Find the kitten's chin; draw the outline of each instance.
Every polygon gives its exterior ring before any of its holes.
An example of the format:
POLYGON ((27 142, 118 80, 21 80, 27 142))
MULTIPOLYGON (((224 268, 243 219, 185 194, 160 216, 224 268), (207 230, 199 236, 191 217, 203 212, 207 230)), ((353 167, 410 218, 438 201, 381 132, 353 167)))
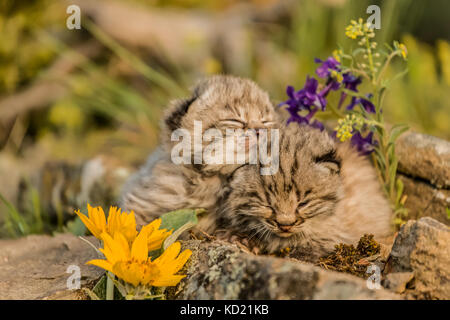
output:
POLYGON ((275 235, 281 238, 288 238, 293 236, 295 234, 291 232, 278 232, 276 233, 275 234, 275 235))

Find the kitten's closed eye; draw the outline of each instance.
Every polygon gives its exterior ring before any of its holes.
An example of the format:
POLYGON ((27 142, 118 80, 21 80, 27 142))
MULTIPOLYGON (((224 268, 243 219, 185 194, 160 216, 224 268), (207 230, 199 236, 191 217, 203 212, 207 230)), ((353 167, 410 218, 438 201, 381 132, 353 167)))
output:
POLYGON ((234 119, 227 119, 219 121, 219 126, 223 128, 234 128, 236 129, 245 127, 246 123, 240 120, 234 119))
POLYGON ((274 121, 263 121, 262 124, 266 127, 271 127, 275 125, 277 123, 274 121))
POLYGON ((341 165, 341 161, 340 160, 337 156, 336 154, 336 150, 332 150, 322 155, 315 158, 314 157, 314 162, 321 167, 326 169, 332 174, 339 174, 341 165))
POLYGON ((300 209, 306 206, 309 202, 309 200, 304 200, 302 201, 298 204, 297 209, 300 209))

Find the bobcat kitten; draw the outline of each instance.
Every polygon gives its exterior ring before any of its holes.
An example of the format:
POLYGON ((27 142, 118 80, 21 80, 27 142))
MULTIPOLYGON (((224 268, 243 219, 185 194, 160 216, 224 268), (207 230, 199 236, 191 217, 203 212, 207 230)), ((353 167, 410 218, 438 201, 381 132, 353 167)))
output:
POLYGON ((211 232, 225 231, 226 236, 235 235, 252 242, 264 252, 273 253, 288 247, 297 252, 293 254, 312 261, 332 251, 336 243, 355 243, 366 233, 374 234, 375 238, 388 236, 391 230, 391 212, 389 204, 382 194, 375 172, 368 161, 347 144, 337 144, 326 132, 293 123, 280 131, 280 161, 279 170, 275 175, 261 176, 256 165, 245 165, 234 172, 227 187, 215 216, 214 223, 210 223, 206 231, 211 232))
MULTIPOLYGON (((147 222, 166 212, 183 208, 212 208, 216 203, 228 175, 240 165, 228 164, 223 161, 217 164, 195 163, 195 157, 202 156, 193 146, 189 163, 175 164, 172 160, 171 156, 178 141, 173 141, 173 133, 179 129, 183 129, 190 135, 192 144, 196 138, 200 138, 204 147, 210 143, 204 139, 204 132, 209 129, 214 129, 225 137, 228 129, 242 129, 236 131, 236 136, 241 135, 248 129, 259 129, 276 127, 279 120, 267 93, 261 90, 253 81, 231 76, 214 76, 200 82, 192 91, 192 95, 189 99, 176 100, 172 102, 163 118, 161 134, 161 145, 150 157, 146 165, 128 181, 123 192, 121 204, 123 209, 135 212, 140 223, 147 222), (201 125, 201 130, 195 130, 194 126, 196 122, 201 125)), ((254 139, 245 140, 244 148, 248 149, 250 143, 255 143, 254 139)), ((232 152, 234 157, 236 151, 225 150, 223 157, 224 161, 227 152, 232 152)), ((223 143, 223 140, 214 140, 214 143, 223 143)))

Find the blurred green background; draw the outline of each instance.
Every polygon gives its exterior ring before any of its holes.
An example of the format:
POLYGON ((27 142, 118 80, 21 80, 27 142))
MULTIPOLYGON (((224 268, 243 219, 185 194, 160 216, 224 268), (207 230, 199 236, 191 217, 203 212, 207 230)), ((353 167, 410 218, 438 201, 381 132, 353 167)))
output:
MULTIPOLYGON (((358 0, 285 1, 269 0, 235 1, 165 0, 101 1, 97 0, 73 1, 28 0, 24 1, 5 0, 0 3, 0 190, 6 201, 0 207, 0 216, 18 203, 19 181, 37 171, 49 160, 76 164, 98 155, 117 159, 126 166, 135 167, 142 163, 158 142, 158 122, 162 111, 170 99, 184 97, 187 89, 203 76, 216 73, 229 73, 251 78, 269 92, 275 103, 285 100, 285 86, 302 87, 307 74, 315 74, 314 57, 324 59, 338 46, 349 47, 351 42, 343 32, 351 18, 368 18, 365 8, 375 3, 381 7, 381 26, 376 39, 379 44, 398 40, 407 46, 409 74, 392 84, 385 101, 385 114, 390 123, 408 123, 414 130, 450 140, 450 27, 449 23, 450 4, 448 0, 421 1, 405 0, 374 1, 358 0), (69 30, 66 26, 66 7, 75 3, 81 7, 81 30, 69 30)), ((401 72, 404 68, 400 60, 390 66, 389 75, 401 72)), ((31 193, 35 209, 40 207, 39 199, 31 193)))

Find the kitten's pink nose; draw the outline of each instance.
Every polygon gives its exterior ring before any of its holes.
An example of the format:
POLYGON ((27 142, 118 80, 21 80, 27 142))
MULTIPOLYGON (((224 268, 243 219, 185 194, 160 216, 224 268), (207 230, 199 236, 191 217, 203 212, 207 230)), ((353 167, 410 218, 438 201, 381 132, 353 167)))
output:
POLYGON ((277 220, 276 223, 278 228, 283 231, 285 232, 289 232, 292 228, 293 227, 295 222, 287 221, 281 221, 277 220))
POLYGON ((289 232, 292 228, 292 225, 278 225, 278 226, 281 230, 285 232, 289 232))

